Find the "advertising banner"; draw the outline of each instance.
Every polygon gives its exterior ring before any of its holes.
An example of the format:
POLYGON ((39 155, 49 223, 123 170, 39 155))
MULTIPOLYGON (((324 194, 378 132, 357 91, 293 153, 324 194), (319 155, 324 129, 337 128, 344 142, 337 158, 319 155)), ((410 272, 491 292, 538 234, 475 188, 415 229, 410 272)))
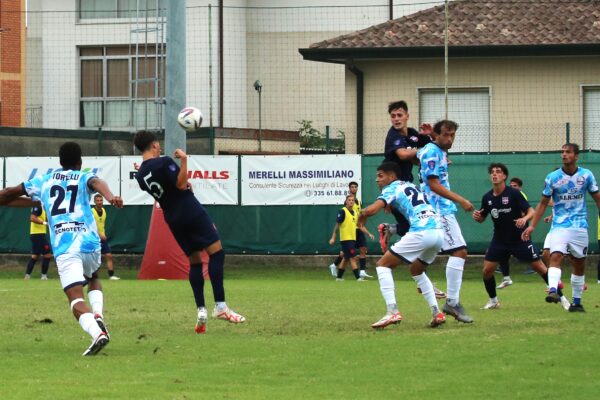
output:
MULTIPOLYGON (((62 170, 58 157, 6 157, 6 187, 16 186, 22 182, 27 181, 35 177, 50 173, 56 170, 62 170)), ((92 171, 100 178, 107 182, 109 187, 116 196, 120 191, 120 168, 119 157, 82 157, 82 171, 92 171)))
MULTIPOLYGON (((188 155, 188 181, 192 186, 194 194, 202 204, 238 205, 238 156, 230 156, 188 155)), ((141 164, 142 160, 141 156, 122 156, 121 161, 121 194, 126 204, 134 205, 153 204, 155 200, 152 196, 141 190, 136 179, 136 165, 141 164)))
POLYGON ((242 205, 311 205, 342 204, 347 193, 349 182, 354 181, 359 184, 359 199, 361 183, 361 155, 295 155, 293 156, 241 156, 241 185, 242 205))

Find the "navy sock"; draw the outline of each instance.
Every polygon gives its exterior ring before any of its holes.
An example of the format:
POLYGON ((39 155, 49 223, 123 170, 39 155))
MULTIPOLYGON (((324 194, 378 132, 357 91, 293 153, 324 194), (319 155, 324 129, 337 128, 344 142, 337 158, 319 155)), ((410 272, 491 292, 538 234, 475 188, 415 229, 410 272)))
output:
POLYGON ((366 258, 359 258, 359 262, 360 270, 365 270, 366 268, 366 258))
POLYGON ((503 276, 505 277, 510 275, 510 265, 508 260, 500 262, 500 268, 503 276))
POLYGON ((110 277, 114 276, 114 270, 108 270, 108 276, 110 277))
POLYGON ((346 269, 338 269, 337 272, 337 278, 341 279, 343 277, 345 270, 346 269))
POLYGON ((31 258, 28 263, 27 266, 26 270, 26 274, 31 274, 34 268, 35 264, 38 261, 31 258))
POLYGON ((491 278, 487 279, 484 278, 483 280, 485 287, 486 291, 488 294, 489 298, 494 298, 497 296, 496 287, 496 283, 495 278, 493 275, 491 278))
POLYGON ((338 256, 334 262, 335 267, 336 266, 340 266, 339 265, 341 262, 343 258, 342 257, 338 255, 338 256))
POLYGON ((224 264, 225 254, 223 250, 219 250, 219 251, 209 256, 208 270, 211 282, 215 302, 225 302, 225 294, 223 282, 224 278, 224 264))
POLYGON ((192 288, 197 308, 205 307, 204 294, 204 281, 202 269, 202 264, 201 263, 197 264, 191 264, 189 272, 189 281, 192 288))
POLYGON ((359 279, 360 275, 359 274, 359 269, 356 269, 352 270, 354 275, 356 279, 359 279))
POLYGON ((42 274, 47 275, 49 269, 50 259, 44 258, 42 260, 41 270, 42 274))

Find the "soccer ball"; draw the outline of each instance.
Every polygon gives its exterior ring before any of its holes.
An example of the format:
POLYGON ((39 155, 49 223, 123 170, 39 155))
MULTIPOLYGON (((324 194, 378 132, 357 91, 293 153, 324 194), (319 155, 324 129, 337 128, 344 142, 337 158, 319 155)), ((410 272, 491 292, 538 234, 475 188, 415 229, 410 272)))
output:
POLYGON ((199 129, 202 123, 203 116, 200 110, 194 107, 186 107, 180 111, 177 120, 179 124, 185 131, 189 132, 193 132, 199 129))

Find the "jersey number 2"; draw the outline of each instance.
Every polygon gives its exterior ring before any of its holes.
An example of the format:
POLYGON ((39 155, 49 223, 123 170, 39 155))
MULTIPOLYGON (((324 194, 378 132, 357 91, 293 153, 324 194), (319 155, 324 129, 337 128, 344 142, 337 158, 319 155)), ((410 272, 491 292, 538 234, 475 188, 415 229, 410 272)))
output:
POLYGON ((410 199, 413 207, 415 207, 422 204, 429 204, 425 194, 412 187, 407 187, 404 192, 410 199))
POLYGON ((150 171, 143 179, 148 189, 149 193, 157 199, 161 199, 160 198, 164 192, 164 191, 162 187, 158 182, 152 181, 151 182, 152 174, 150 171))
POLYGON ((53 206, 51 210, 51 215, 54 216, 63 214, 67 213, 67 209, 63 207, 63 208, 60 207, 65 199, 66 191, 71 193, 68 210, 69 214, 70 213, 74 212, 78 190, 78 185, 71 185, 67 186, 66 190, 61 186, 55 185, 50 188, 50 198, 56 198, 53 203, 53 206))

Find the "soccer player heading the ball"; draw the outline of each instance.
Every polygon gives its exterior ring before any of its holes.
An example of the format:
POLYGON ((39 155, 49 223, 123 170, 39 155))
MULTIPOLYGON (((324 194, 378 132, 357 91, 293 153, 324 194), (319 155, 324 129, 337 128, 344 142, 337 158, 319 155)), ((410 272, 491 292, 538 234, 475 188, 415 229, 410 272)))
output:
POLYGON ((223 273, 225 256, 219 235, 213 222, 204 208, 195 197, 188 182, 187 167, 187 154, 181 149, 175 150, 174 157, 181 160, 180 168, 170 156, 160 157, 161 147, 155 135, 147 131, 140 131, 135 135, 134 142, 137 149, 142 153, 143 161, 136 175, 140 188, 154 197, 163 209, 165 220, 178 244, 190 260, 189 281, 192 288, 197 308, 197 323, 195 329, 196 333, 205 333, 208 315, 204 298, 204 279, 202 270, 201 251, 205 250, 209 256, 208 270, 215 302, 213 317, 235 323, 243 323, 246 319, 229 308, 225 301, 225 292, 223 284, 223 273))

